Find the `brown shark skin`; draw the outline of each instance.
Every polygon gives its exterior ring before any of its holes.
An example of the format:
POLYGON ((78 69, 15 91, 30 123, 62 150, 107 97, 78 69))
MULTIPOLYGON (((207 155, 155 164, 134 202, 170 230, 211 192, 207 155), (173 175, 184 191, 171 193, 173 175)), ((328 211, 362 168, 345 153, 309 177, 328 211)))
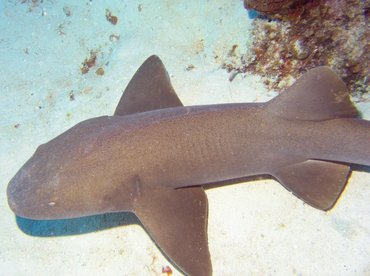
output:
POLYGON ((11 182, 17 193, 10 193, 10 205, 17 215, 39 219, 51 219, 63 217, 76 217, 98 213, 121 211, 130 211, 131 202, 119 201, 119 194, 133 194, 134 178, 139 177, 144 189, 159 186, 176 188, 211 183, 250 175, 273 174, 278 168, 312 159, 316 159, 360 164, 370 166, 370 139, 370 122, 357 119, 338 119, 320 122, 296 121, 266 117, 264 105, 230 104, 222 105, 184 108, 180 107, 142 113, 125 117, 99 117, 82 122, 48 143, 39 147, 30 161, 26 163, 21 172, 11 182), (84 198, 68 202, 61 199, 77 192, 84 194, 84 198), (27 189, 22 190, 14 186, 20 183, 28 183, 27 189), (50 191, 42 190, 41 183, 50 183, 50 191), (53 157, 67 161, 57 166, 53 157), (28 194, 30 190, 37 192, 32 198, 28 194), (35 203, 34 197, 39 198, 35 203))
MULTIPOLYGON (((35 219, 63 219, 110 212, 134 211, 145 225, 145 220, 150 220, 149 232, 167 242, 151 212, 167 192, 170 198, 178 188, 202 185, 252 175, 269 174, 276 177, 283 185, 314 207, 325 210, 330 209, 338 198, 346 182, 350 163, 370 166, 370 122, 358 118, 357 112, 350 102, 345 87, 328 68, 318 68, 310 72, 282 95, 266 103, 254 104, 230 104, 186 107, 178 106, 146 111, 139 113, 128 112, 126 116, 104 116, 83 121, 49 142, 39 147, 31 158, 12 179, 8 187, 8 201, 12 210, 19 216, 35 219), (302 103, 295 98, 295 93, 302 90, 320 94, 320 99, 302 94, 297 95, 307 101, 302 103), (305 187, 301 182, 314 183, 305 187), (332 186, 326 186, 326 180, 332 182, 332 186), (150 201, 152 195, 159 200, 150 201), (331 174, 333 178, 324 178, 331 174), (320 176, 313 180, 313 175, 320 176)), ((190 275, 211 275, 210 263, 204 264, 203 271, 201 264, 191 272, 190 264, 185 264, 180 268, 190 275)), ((202 191, 196 188, 194 195, 201 206, 207 203, 202 191)), ((173 213, 168 215, 182 217, 187 212, 173 213)), ((208 247, 202 261, 209 259, 208 247)), ((179 247, 180 255, 173 258, 185 259, 179 247)), ((202 217, 206 220, 206 210, 202 208, 202 217)), ((178 105, 172 97, 170 106, 178 105)), ((186 189, 180 189, 187 198, 190 193, 184 193, 186 189)), ((172 221, 168 227, 177 226, 172 221)), ((205 224, 200 229, 207 229, 205 224)), ((193 204, 187 200, 185 204, 193 204)))

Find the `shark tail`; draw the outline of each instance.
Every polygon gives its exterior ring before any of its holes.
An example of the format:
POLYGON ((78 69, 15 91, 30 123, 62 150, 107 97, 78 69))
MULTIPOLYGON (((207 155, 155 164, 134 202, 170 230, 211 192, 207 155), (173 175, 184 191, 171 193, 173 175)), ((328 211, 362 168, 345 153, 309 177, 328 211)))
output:
MULTIPOLYGON (((279 96, 270 101, 266 106, 266 111, 272 115, 289 120, 313 121, 322 122, 327 121, 327 125, 333 125, 334 119, 346 119, 358 133, 363 141, 366 136, 364 130, 357 127, 359 119, 359 113, 350 100, 349 93, 343 81, 328 67, 318 67, 309 71, 301 77, 298 81, 279 96)), ((350 167, 346 162, 345 157, 338 163, 324 160, 339 160, 341 159, 317 158, 321 160, 307 159, 303 157, 298 163, 286 165, 274 170, 271 174, 286 188, 305 202, 316 208, 323 210, 329 210, 335 205, 346 185, 348 177, 350 173, 350 167)), ((370 156, 363 157, 366 153, 366 151, 358 161, 369 160, 370 156)), ((329 154, 322 152, 317 152, 318 156, 329 157, 329 154)), ((348 153, 354 150, 348 144, 343 146, 348 149, 348 153)), ((367 152, 369 152, 370 146, 369 140, 364 142, 368 147, 367 152)), ((352 156, 359 156, 359 152, 355 152, 352 156)), ((331 129, 338 130, 337 124, 331 129)), ((343 127, 344 134, 348 133, 343 127)), ((320 150, 324 151, 327 149, 323 148, 320 150)), ((328 144, 333 143, 327 140, 328 144)))

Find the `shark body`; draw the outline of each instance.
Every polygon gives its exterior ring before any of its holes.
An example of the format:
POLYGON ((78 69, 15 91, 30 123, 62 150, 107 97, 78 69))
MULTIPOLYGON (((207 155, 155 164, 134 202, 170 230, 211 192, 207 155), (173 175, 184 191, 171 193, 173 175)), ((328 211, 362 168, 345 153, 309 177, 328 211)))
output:
POLYGON ((297 196, 314 207, 323 210, 332 208, 346 184, 352 163, 370 166, 370 122, 360 119, 357 111, 350 101, 345 84, 328 67, 321 67, 311 70, 282 94, 266 103, 251 104, 247 103, 184 107, 172 87, 165 69, 158 57, 152 56, 140 67, 128 85, 113 116, 104 116, 83 121, 47 143, 40 146, 9 183, 8 190, 8 204, 17 216, 35 219, 64 219, 111 212, 131 211, 135 213, 158 246, 176 266, 188 275, 211 275, 212 271, 207 238, 207 219, 208 205, 203 186, 221 181, 254 175, 270 174, 297 196))

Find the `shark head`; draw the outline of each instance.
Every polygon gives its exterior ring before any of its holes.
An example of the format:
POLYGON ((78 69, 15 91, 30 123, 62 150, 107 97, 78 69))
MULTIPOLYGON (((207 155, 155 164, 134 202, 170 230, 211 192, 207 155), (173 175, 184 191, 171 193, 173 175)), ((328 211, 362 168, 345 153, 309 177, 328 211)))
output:
POLYGON ((9 206, 17 216, 33 219, 57 219, 62 217, 63 210, 68 202, 61 198, 55 196, 64 186, 59 184, 61 183, 60 173, 55 171, 51 166, 53 164, 58 163, 59 167, 62 167, 62 162, 55 162, 55 160, 51 160, 48 163, 43 153, 51 147, 45 145, 41 145, 34 154, 23 166, 11 180, 7 188, 9 206))
POLYGON ((35 219, 61 219, 79 217, 94 214, 126 210, 125 204, 130 202, 130 186, 125 182, 125 178, 121 175, 116 179, 114 175, 115 166, 106 161, 102 152, 106 150, 103 138, 91 135, 92 129, 103 132, 106 125, 110 119, 106 116, 85 121, 47 143, 39 146, 33 155, 10 181, 7 189, 9 206, 17 216, 35 219), (121 193, 125 194, 123 201, 115 202, 121 193))

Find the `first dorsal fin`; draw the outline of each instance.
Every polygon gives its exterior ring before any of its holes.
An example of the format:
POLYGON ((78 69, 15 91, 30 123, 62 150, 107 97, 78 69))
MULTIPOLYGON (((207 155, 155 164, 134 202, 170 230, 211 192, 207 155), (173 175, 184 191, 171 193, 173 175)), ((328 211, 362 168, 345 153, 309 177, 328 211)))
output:
POLYGON ((306 73, 282 94, 269 102, 265 108, 274 115, 282 118, 291 119, 315 121, 319 121, 337 118, 347 118, 359 116, 358 112, 352 103, 349 97, 349 93, 343 81, 328 67, 323 66, 312 69, 306 73))
POLYGON ((182 106, 181 102, 173 88, 166 70, 162 62, 157 56, 153 55, 146 60, 137 71, 127 86, 114 113, 115 116, 121 116, 153 110, 171 107, 182 106))

